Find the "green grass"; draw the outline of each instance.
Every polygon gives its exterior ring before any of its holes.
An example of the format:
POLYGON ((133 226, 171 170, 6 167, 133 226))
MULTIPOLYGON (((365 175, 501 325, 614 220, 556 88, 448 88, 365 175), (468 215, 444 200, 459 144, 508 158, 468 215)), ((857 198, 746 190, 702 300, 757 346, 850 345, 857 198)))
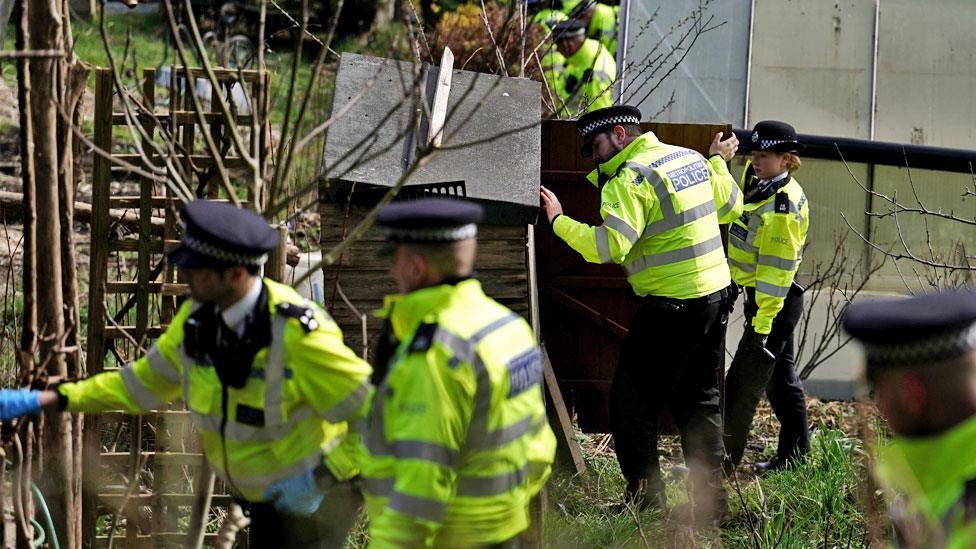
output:
MULTIPOLYGON (((794 468, 762 478, 739 479, 739 490, 730 485, 729 496, 733 519, 723 530, 697 530, 665 520, 660 511, 640 513, 641 529, 650 547, 780 547, 784 548, 838 546, 860 547, 866 531, 866 521, 858 495, 862 480, 866 475, 863 447, 860 441, 847 437, 839 430, 828 429, 814 431, 810 455, 794 468)), ((570 478, 558 475, 550 481, 544 537, 547 547, 598 547, 605 548, 642 547, 643 543, 634 516, 627 512, 616 511, 610 504, 620 501, 624 485, 614 456, 587 456, 588 473, 585 478, 570 478)), ((665 462, 664 467, 670 506, 674 507, 687 501, 682 480, 670 477, 670 464, 665 462)))

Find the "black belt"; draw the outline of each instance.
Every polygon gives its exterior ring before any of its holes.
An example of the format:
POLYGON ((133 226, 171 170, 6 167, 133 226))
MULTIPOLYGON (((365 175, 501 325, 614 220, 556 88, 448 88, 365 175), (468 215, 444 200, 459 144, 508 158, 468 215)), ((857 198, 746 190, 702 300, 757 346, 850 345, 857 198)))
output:
POLYGON ((642 297, 642 300, 649 303, 660 304, 664 304, 674 306, 701 305, 706 305, 723 301, 728 292, 727 288, 723 288, 710 294, 694 298, 684 299, 662 296, 655 296, 651 295, 642 297))

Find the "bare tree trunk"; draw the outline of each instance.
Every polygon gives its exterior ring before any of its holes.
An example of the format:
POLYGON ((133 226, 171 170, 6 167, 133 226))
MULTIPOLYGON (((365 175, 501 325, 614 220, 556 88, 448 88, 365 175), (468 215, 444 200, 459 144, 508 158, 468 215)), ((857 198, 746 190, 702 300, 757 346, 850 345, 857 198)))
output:
MULTIPOLYGON (((59 198, 60 178, 63 174, 60 145, 64 143, 58 136, 58 109, 64 84, 64 62, 59 59, 32 59, 31 64, 32 91, 31 102, 34 131, 38 251, 36 265, 36 283, 44 285, 45 293, 38 293, 37 310, 40 343, 39 361, 46 366, 47 375, 63 377, 67 374, 66 363, 61 352, 65 325, 61 240, 62 225, 60 213, 63 205, 59 198)), ((64 547, 78 547, 75 529, 76 516, 73 489, 74 482, 73 467, 72 422, 70 415, 56 411, 45 412, 43 420, 42 447, 38 470, 45 473, 39 477, 56 529, 56 534, 64 547)), ((32 49, 62 50, 64 46, 63 3, 59 0, 34 0, 29 4, 30 42, 32 49)))
POLYGON ((393 21, 396 15, 397 0, 379 0, 376 9, 373 20, 371 24, 371 34, 382 28, 388 27, 393 21))
MULTIPOLYGON (((23 318, 21 338, 21 352, 29 353, 33 349, 36 335, 36 293, 33 275, 36 253, 36 216, 35 197, 36 193, 33 158, 33 129, 31 117, 29 61, 25 58, 17 60, 18 99, 20 130, 20 150, 23 191, 23 220, 24 232, 23 255, 23 318)), ((17 30, 15 46, 17 50, 26 50, 29 33, 26 5, 28 0, 18 0, 16 12, 17 30)))

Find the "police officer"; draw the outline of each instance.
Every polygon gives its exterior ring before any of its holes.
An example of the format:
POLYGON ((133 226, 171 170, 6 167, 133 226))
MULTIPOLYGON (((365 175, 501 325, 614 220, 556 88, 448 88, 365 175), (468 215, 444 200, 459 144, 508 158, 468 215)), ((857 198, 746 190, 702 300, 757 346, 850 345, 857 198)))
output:
POLYGON ((571 11, 570 18, 580 19, 586 26, 586 36, 600 42, 616 60, 617 46, 618 10, 614 7, 592 0, 583 0, 571 11))
POLYGON ((728 458, 727 469, 731 470, 741 461, 754 414, 761 396, 765 393, 781 426, 776 457, 771 461, 756 464, 756 470, 762 472, 782 468, 809 450, 809 437, 805 398, 802 385, 796 374, 793 333, 803 310, 802 288, 795 280, 809 226, 809 205, 801 187, 792 174, 801 166, 797 152, 803 147, 797 142, 795 128, 783 122, 765 121, 756 124, 751 137, 752 161, 744 173, 744 213, 729 228, 729 264, 734 283, 745 288, 746 328, 726 378, 725 411, 725 442, 728 458))
POLYGON ((657 453, 657 414, 668 404, 682 434, 685 457, 691 467, 691 494, 698 522, 720 523, 728 512, 721 467, 723 453, 719 393, 730 281, 719 225, 737 218, 742 210, 740 193, 726 166, 738 146, 734 135, 721 142, 721 132, 712 140, 709 159, 694 151, 660 142, 653 133, 641 133, 639 109, 629 106, 618 106, 587 113, 576 124, 584 139, 583 157, 593 157, 598 166, 587 179, 600 188, 602 225, 593 227, 567 217, 554 193, 542 187, 543 207, 556 235, 590 262, 621 264, 635 293, 643 299, 620 350, 619 364, 610 390, 610 422, 619 464, 627 482, 625 497, 643 507, 666 506, 657 453))
POLYGON ((616 78, 616 66, 615 59, 600 42, 586 37, 586 25, 579 20, 571 19, 556 24, 552 34, 559 51, 566 59, 566 68, 561 88, 562 100, 560 114, 564 116, 575 116, 578 112, 591 111, 612 105, 612 85, 616 78))
POLYGON ((387 364, 377 364, 377 369, 387 371, 375 394, 360 460, 370 523, 371 547, 509 547, 517 545, 517 536, 529 526, 528 503, 549 476, 556 440, 548 425, 541 385, 543 361, 530 327, 522 318, 485 295, 479 281, 473 277, 477 227, 483 211, 476 204, 456 199, 433 198, 390 204, 376 218, 386 230, 394 251, 390 271, 402 295, 387 299, 387 314, 396 346, 387 364))
POLYGON ((970 548, 976 546, 976 292, 955 290, 903 299, 859 301, 849 306, 844 317, 844 329, 862 344, 866 360, 865 374, 874 399, 895 437, 880 452, 875 474, 892 497, 891 510, 900 547, 970 548))
POLYGON ((44 391, 4 390, 0 395, 1 419, 39 412, 42 407, 58 407, 65 411, 93 413, 117 409, 140 415, 181 398, 202 438, 204 452, 212 467, 250 511, 252 547, 280 547, 341 546, 357 515, 361 500, 346 480, 356 474, 357 436, 347 436, 347 422, 364 416, 369 393, 370 367, 343 343, 340 329, 324 311, 302 299, 292 288, 257 276, 270 251, 279 245, 278 233, 260 216, 225 203, 197 200, 186 205, 182 243, 167 256, 187 277, 192 297, 182 304, 168 328, 144 356, 122 368, 44 391))
POLYGON ((547 98, 552 98, 553 105, 557 105, 564 93, 562 89, 565 69, 565 58, 558 50, 552 40, 552 31, 557 23, 568 20, 568 16, 559 10, 562 1, 556 0, 551 2, 544 0, 527 0, 526 5, 529 16, 532 23, 541 27, 546 37, 545 44, 540 47, 541 60, 541 70, 550 94, 547 98))

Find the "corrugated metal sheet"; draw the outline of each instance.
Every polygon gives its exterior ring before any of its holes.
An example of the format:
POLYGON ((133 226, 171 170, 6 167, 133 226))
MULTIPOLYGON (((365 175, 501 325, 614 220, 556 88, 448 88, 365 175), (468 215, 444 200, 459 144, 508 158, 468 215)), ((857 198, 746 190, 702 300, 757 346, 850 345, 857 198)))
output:
POLYGON ((789 120, 801 133, 867 138, 869 134, 871 103, 871 72, 873 49, 874 3, 867 1, 825 2, 821 0, 756 0, 748 124, 765 119, 789 120))
POLYGON ((877 111, 877 139, 937 146, 972 148, 976 135, 976 93, 976 36, 971 28, 976 18, 976 3, 971 0, 939 0, 923 2, 916 0, 884 0, 881 5, 880 25, 877 111))
MULTIPOLYGON (((708 8, 704 19, 714 15, 713 25, 724 23, 720 27, 701 36, 674 72, 651 94, 647 95, 664 77, 666 68, 654 73, 648 60, 663 52, 669 51, 681 41, 682 32, 668 33, 672 28, 699 7, 699 0, 675 0, 667 2, 652 0, 632 0, 628 19, 629 49, 626 55, 629 69, 622 96, 628 104, 638 103, 647 121, 664 106, 674 92, 675 103, 653 121, 659 122, 706 123, 730 123, 737 126, 743 124, 749 30, 750 0, 718 0, 708 8)), ((672 67, 677 58, 672 55, 665 67, 672 67)))

